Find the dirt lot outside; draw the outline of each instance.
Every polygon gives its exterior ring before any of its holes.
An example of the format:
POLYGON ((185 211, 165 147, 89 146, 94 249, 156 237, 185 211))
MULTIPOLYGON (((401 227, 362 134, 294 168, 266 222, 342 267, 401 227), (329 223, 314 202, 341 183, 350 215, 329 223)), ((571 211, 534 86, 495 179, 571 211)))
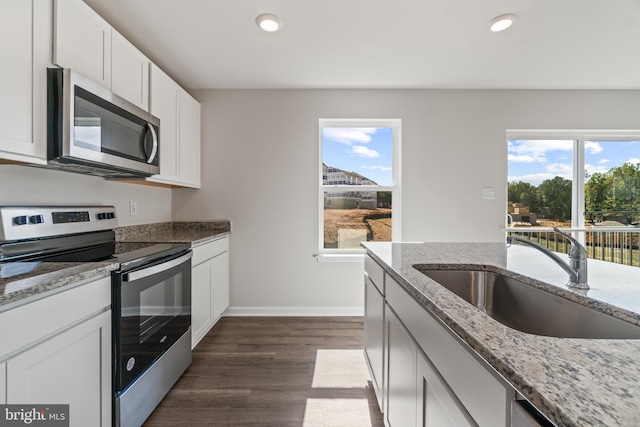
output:
POLYGON ((324 248, 338 248, 338 237, 340 229, 363 229, 368 233, 372 233, 372 237, 367 241, 391 241, 391 209, 380 208, 376 209, 324 209, 324 248), (379 219, 369 219, 365 220, 365 217, 374 215, 376 216, 387 216, 379 219))

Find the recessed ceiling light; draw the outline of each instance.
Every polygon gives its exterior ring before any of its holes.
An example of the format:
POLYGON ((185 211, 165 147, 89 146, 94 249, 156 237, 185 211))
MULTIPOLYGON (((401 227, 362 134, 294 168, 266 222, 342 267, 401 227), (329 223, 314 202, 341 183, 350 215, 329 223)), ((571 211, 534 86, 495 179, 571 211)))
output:
POLYGON ((282 27, 283 23, 282 19, 278 16, 273 14, 260 14, 256 19, 256 24, 263 30, 267 32, 275 32, 279 31, 282 27))
POLYGON ((514 22, 517 18, 517 14, 509 13, 507 14, 499 15, 488 22, 489 29, 493 32, 498 32, 503 31, 511 27, 514 22))

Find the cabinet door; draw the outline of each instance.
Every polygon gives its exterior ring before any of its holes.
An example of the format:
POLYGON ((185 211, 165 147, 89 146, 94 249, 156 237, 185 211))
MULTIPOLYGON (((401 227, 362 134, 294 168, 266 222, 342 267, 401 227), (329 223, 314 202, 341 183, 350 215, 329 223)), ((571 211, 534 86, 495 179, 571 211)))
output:
POLYGON ((70 427, 98 426, 111 427, 111 312, 107 311, 91 318, 8 360, 7 365, 7 403, 66 404, 70 404, 70 427))
POLYGON ((0 404, 6 404, 6 363, 2 362, 4 363, 0 363, 0 404))
POLYGON ((383 396, 384 387, 383 382, 384 327, 384 299, 376 287, 366 274, 365 277, 365 318, 364 322, 365 332, 365 351, 366 359, 368 363, 379 407, 382 411, 384 407, 383 396))
POLYGON ((200 188, 200 104, 184 90, 180 88, 179 103, 179 166, 180 182, 196 188, 200 188))
POLYGON ((416 416, 420 427, 477 427, 477 425, 470 416, 424 354, 418 350, 417 357, 417 412, 416 416))
POLYGON ((52 8, 44 2, 33 0, 0 0, 0 56, 6 66, 0 67, 0 124, 0 158, 11 160, 38 163, 46 163, 46 109, 46 68, 50 61, 51 19, 52 8))
POLYGON ((111 89, 111 26, 86 4, 81 0, 55 0, 54 63, 65 68, 71 68, 88 78, 106 87, 111 89))
POLYGON ((137 106, 149 112, 149 62, 148 58, 118 32, 112 29, 112 41, 111 86, 113 92, 137 106))
POLYGON ((385 417, 387 427, 411 427, 416 426, 416 356, 417 348, 411 337, 393 312, 387 305, 385 312, 386 323, 387 367, 387 376, 386 389, 387 395, 385 417))
POLYGON ((197 344, 206 334, 213 324, 213 305, 212 307, 213 294, 211 285, 212 279, 212 270, 213 260, 210 259, 192 268, 192 348, 194 348, 197 344))
POLYGON ((212 294, 213 319, 214 323, 218 320, 229 305, 229 291, 228 268, 228 252, 224 252, 212 259, 212 294))
POLYGON ((171 78, 155 65, 151 63, 151 72, 150 113, 160 119, 160 169, 161 173, 150 178, 149 181, 164 182, 179 182, 178 165, 178 93, 179 87, 171 78))

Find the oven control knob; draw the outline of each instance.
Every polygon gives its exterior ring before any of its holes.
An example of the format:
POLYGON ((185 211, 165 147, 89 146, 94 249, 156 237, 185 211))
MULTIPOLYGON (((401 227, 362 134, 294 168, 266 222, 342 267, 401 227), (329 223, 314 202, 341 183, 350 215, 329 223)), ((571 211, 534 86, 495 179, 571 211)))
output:
POLYGON ((28 223, 29 221, 29 217, 25 215, 21 215, 23 216, 18 216, 13 218, 13 223, 16 225, 24 225, 28 223))
POLYGON ((29 217, 29 222, 32 224, 39 224, 44 222, 44 218, 43 215, 33 215, 29 217))

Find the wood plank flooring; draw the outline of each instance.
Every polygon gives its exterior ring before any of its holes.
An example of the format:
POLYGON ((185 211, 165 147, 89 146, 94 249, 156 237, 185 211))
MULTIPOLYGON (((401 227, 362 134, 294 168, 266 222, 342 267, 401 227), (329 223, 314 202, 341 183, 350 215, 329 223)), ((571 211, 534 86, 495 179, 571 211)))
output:
POLYGON ((192 364, 145 423, 144 427, 252 426, 251 427, 383 427, 383 421, 364 363, 359 364, 364 338, 362 317, 312 317, 306 318, 232 317, 221 319, 194 350, 192 364))

